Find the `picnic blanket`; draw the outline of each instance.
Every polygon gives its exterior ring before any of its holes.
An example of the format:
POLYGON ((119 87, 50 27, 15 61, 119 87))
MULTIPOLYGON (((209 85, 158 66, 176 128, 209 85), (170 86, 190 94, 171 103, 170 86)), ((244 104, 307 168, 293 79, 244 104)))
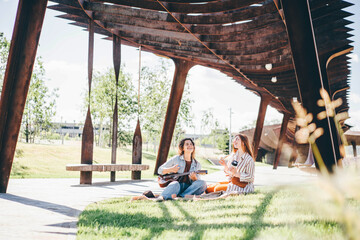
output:
MULTIPOLYGON (((244 193, 237 192, 233 192, 217 191, 218 192, 206 193, 199 195, 187 195, 183 198, 178 197, 171 199, 174 200, 190 200, 194 201, 207 200, 213 200, 226 198, 230 196, 240 195, 244 193)), ((164 201, 164 199, 158 194, 154 194, 150 191, 146 191, 141 195, 132 197, 130 201, 143 200, 158 201, 156 202, 164 201)))

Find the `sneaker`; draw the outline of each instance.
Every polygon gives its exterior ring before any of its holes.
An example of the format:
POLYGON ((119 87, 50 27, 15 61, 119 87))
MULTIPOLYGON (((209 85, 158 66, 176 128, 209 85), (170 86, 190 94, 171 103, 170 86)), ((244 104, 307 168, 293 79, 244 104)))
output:
POLYGON ((142 194, 148 198, 156 198, 156 197, 153 193, 152 191, 146 191, 142 194))

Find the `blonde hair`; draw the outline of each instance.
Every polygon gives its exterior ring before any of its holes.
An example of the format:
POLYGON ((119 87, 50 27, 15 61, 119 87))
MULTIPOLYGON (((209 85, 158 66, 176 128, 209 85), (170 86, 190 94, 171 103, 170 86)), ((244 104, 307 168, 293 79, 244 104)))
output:
POLYGON ((192 153, 191 154, 191 158, 194 159, 195 159, 195 145, 194 141, 190 138, 185 138, 181 140, 178 146, 178 153, 179 155, 183 155, 184 153, 184 147, 185 141, 189 140, 190 141, 191 141, 194 147, 194 149, 192 153))

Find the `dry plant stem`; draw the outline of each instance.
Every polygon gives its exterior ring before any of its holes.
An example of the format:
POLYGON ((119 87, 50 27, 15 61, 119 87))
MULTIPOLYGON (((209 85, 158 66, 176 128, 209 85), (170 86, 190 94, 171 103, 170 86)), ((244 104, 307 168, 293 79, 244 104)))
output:
POLYGON ((310 142, 313 153, 316 159, 319 166, 319 169, 323 176, 328 177, 329 177, 329 173, 325 165, 321 155, 317 146, 315 142, 310 142))

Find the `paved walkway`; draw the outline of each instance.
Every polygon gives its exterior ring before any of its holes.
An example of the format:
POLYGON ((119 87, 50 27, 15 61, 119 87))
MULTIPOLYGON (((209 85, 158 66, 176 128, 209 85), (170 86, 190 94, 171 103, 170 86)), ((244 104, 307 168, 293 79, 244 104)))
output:
MULTIPOLYGON (((39 240, 67 240, 76 238, 76 228, 77 218, 81 212, 88 204, 109 198, 125 196, 138 195, 147 190, 152 190, 156 193, 162 192, 155 180, 138 180, 140 181, 120 180, 111 184, 107 179, 94 179, 94 184, 90 186, 79 185, 79 179, 10 179, 7 194, 0 194, 0 240, 34 239, 39 240)), ((317 178, 314 174, 307 173, 295 168, 279 167, 278 170, 274 170, 270 167, 256 167, 255 183, 255 187, 274 185, 293 184, 298 184, 317 178)), ((204 176, 203 179, 210 183, 223 179, 223 172, 220 171, 204 176)))

